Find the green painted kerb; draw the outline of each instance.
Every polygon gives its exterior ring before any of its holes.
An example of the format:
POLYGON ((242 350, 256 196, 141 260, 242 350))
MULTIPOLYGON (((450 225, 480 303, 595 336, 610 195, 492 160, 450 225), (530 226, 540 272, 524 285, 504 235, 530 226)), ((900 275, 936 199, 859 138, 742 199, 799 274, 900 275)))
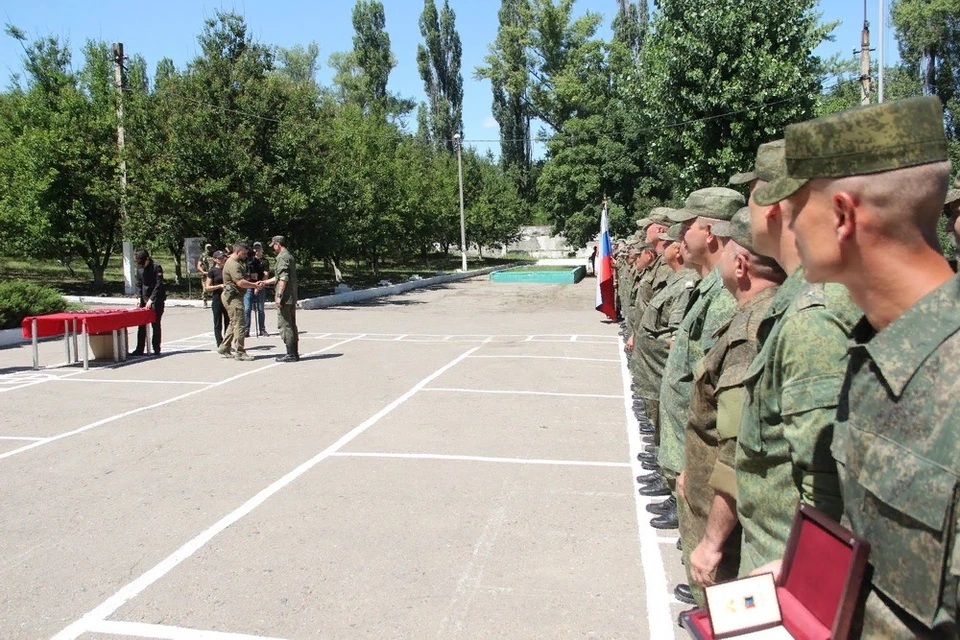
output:
POLYGON ((586 276, 586 268, 581 265, 560 270, 555 266, 549 266, 537 271, 535 267, 528 266, 492 272, 489 278, 495 282, 528 283, 557 284, 576 284, 586 276))

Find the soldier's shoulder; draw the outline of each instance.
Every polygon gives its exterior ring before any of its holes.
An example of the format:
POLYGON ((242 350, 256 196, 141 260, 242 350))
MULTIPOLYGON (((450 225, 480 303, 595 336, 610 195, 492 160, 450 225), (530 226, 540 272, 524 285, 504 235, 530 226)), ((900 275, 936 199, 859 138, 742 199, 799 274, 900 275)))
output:
POLYGON ((855 304, 847 288, 843 285, 835 283, 817 284, 807 284, 798 294, 794 304, 796 312, 806 315, 810 313, 819 314, 827 314, 845 326, 852 327, 862 317, 862 312, 855 304))

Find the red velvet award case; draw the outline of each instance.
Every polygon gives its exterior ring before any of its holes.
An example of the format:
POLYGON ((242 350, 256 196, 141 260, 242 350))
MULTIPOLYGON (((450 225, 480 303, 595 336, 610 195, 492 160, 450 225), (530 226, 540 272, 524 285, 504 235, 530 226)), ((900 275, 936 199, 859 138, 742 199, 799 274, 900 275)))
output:
MULTIPOLYGON (((847 640, 865 574, 870 545, 813 507, 801 503, 797 509, 788 542, 779 581, 775 585, 782 621, 759 627, 746 625, 733 631, 726 622, 722 630, 715 635, 710 609, 695 609, 682 614, 683 625, 694 639, 709 640, 738 637, 781 626, 794 638, 801 640, 847 640)), ((715 586, 727 588, 738 580, 715 586)), ((719 617, 727 612, 714 612, 719 617)))

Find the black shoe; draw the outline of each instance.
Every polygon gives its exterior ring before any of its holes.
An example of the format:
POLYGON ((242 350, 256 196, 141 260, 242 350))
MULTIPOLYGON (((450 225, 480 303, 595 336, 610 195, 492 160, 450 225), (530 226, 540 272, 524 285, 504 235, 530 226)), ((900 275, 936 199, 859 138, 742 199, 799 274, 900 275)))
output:
POLYGON ((683 603, 692 605, 696 604, 691 591, 689 585, 685 584, 679 584, 674 590, 674 595, 677 600, 683 603))
POLYGON ((676 544, 676 547, 678 551, 682 551, 682 541, 679 537, 676 544))
POLYGON ((656 472, 645 475, 637 476, 636 480, 639 484, 643 484, 647 485, 660 482, 662 481, 662 476, 659 472, 656 472))
POLYGON ((645 435, 653 435, 655 432, 655 428, 652 424, 647 423, 639 425, 639 430, 640 434, 645 435))
POLYGON ((142 350, 135 350, 133 351, 128 353, 128 357, 143 357, 144 355, 144 351, 142 350))
POLYGON ((266 331, 264 330, 262 330, 258 333, 258 337, 269 337, 270 334, 266 331))
POLYGON ((643 452, 638 454, 637 459, 641 462, 656 462, 659 455, 655 452, 643 452))
POLYGON ((671 492, 669 488, 662 479, 658 482, 654 483, 638 488, 638 493, 643 496, 652 497, 669 496, 671 492))
POLYGON ((663 530, 670 529, 677 529, 679 525, 677 515, 677 511, 674 509, 673 511, 656 516, 650 521, 650 525, 654 528, 663 530))
POLYGON ((659 515, 670 512, 676 508, 676 497, 671 496, 664 501, 647 505, 646 510, 650 513, 657 515, 659 515))
POLYGON ((250 334, 248 330, 244 335, 245 338, 249 338, 250 336, 250 334))
POLYGON ((641 468, 648 471, 659 471, 661 466, 655 461, 651 462, 641 462, 641 468))
POLYGON ((278 356, 276 359, 277 362, 286 363, 299 362, 299 356, 289 355, 285 355, 283 356, 278 356))
POLYGON ((651 443, 644 446, 644 452, 649 453, 653 452, 654 453, 658 452, 658 447, 655 443, 651 443))

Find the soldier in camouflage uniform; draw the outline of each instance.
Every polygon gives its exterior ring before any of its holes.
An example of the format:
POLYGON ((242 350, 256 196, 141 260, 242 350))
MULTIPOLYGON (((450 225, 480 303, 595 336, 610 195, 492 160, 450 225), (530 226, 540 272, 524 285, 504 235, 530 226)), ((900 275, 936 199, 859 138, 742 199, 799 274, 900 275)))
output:
POLYGON ((286 347, 286 355, 276 358, 281 362, 290 363, 299 361, 299 334, 296 322, 296 308, 298 297, 297 272, 294 257, 287 247, 287 242, 284 236, 276 235, 271 240, 271 246, 276 255, 275 274, 273 278, 263 281, 263 286, 276 286, 275 303, 278 313, 278 328, 280 336, 286 347))
POLYGON ((788 274, 760 326, 760 352, 744 376, 748 398, 738 435, 736 460, 739 518, 744 530, 740 572, 743 576, 783 555, 799 500, 816 507, 838 520, 842 509, 836 465, 828 447, 832 437, 841 382, 847 363, 847 341, 854 323, 860 315, 844 286, 806 283, 792 230, 788 226, 791 203, 764 198, 761 190, 785 174, 782 139, 759 147, 756 164, 756 178, 751 181, 750 206, 755 249, 774 258, 788 274))
POLYGON ((719 267, 724 285, 737 301, 738 310, 731 320, 714 334, 716 342, 694 369, 694 385, 685 437, 684 469, 678 480, 678 497, 683 500, 684 508, 680 528, 684 561, 691 590, 698 605, 705 606, 703 587, 736 577, 739 569, 741 534, 737 520, 734 460, 743 399, 743 376, 757 353, 759 324, 786 275, 776 262, 753 251, 749 211, 745 206, 727 223, 719 222, 713 228, 713 234, 726 240, 719 267))
MULTIPOLYGON (((672 273, 664 288, 651 299, 637 324, 632 358, 637 364, 637 372, 634 377, 635 395, 642 399, 647 417, 654 426, 654 443, 659 444, 659 392, 668 353, 683 314, 690 293, 701 277, 692 263, 686 262, 682 256, 680 239, 681 225, 677 224, 659 236, 670 243, 663 252, 664 263, 671 268, 672 273)), ((647 460, 655 463, 655 457, 648 456, 647 460)))
POLYGON ((208 303, 208 296, 210 295, 204 286, 209 270, 214 264, 212 256, 212 245, 208 243, 204 246, 204 250, 197 262, 196 267, 201 275, 201 291, 203 308, 206 308, 208 303))
POLYGON ((721 249, 720 240, 713 236, 710 230, 717 221, 728 221, 744 205, 744 198, 738 193, 728 188, 712 187, 693 192, 687 199, 683 208, 671 214, 671 218, 684 225, 683 241, 694 262, 700 265, 706 274, 691 294, 665 366, 660 396, 661 443, 658 460, 667 481, 672 482, 683 468, 683 434, 687 422, 690 397, 692 392, 693 368, 715 341, 712 336, 717 329, 729 321, 737 309, 736 300, 724 289, 717 267, 721 249))
POLYGON ((950 172, 942 106, 936 97, 922 97, 863 107, 786 128, 787 177, 754 194, 758 202, 786 198, 792 207, 792 224, 808 281, 843 283, 864 314, 854 328, 849 363, 841 391, 832 448, 841 469, 845 524, 871 543, 872 578, 862 615, 862 638, 958 638, 960 615, 960 406, 960 281, 937 250, 935 232, 950 172))
MULTIPOLYGON (((712 226, 720 221, 728 221, 745 202, 740 194, 730 189, 713 187, 692 192, 682 208, 670 214, 671 219, 684 225, 683 243, 694 261, 709 272, 692 292, 665 366, 660 395, 660 445, 657 458, 664 478, 639 490, 641 495, 662 495, 665 486, 675 493, 675 481, 683 466, 683 432, 687 422, 694 366, 714 343, 713 333, 733 316, 737 303, 723 287, 717 268, 722 242, 711 233, 712 226)), ((682 504, 678 501, 677 514, 664 514, 649 523, 655 528, 676 528, 683 515, 682 504)), ((694 603, 688 584, 682 584, 673 593, 682 602, 694 603)))

